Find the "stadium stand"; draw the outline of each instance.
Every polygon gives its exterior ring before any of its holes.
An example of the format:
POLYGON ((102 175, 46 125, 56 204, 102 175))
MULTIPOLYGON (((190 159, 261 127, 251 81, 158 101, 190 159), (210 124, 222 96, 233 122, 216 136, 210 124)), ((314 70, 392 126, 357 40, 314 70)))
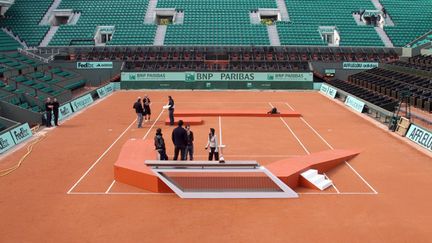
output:
POLYGON ((61 68, 53 68, 46 66, 23 55, 18 53, 12 53, 8 54, 0 54, 0 64, 5 66, 1 75, 3 77, 0 81, 0 99, 24 109, 27 109, 36 112, 44 111, 43 101, 48 97, 55 97, 61 102, 70 100, 75 92, 85 86, 87 82, 82 76, 72 71, 61 68))
POLYGON ((424 38, 413 43, 408 47, 414 48, 430 43, 432 43, 432 32, 428 32, 431 34, 427 34, 424 38))
POLYGON ((391 39, 395 46, 404 46, 413 40, 419 37, 432 29, 432 20, 431 16, 432 10, 432 2, 428 0, 418 0, 414 2, 410 1, 379 0, 385 8, 390 16, 391 16, 395 26, 391 26, 385 27, 385 30, 391 39))
MULTIPOLYGON (((75 70, 77 61, 93 62, 108 61, 117 67, 106 71, 110 76, 109 81, 114 77, 119 80, 121 71, 139 71, 162 72, 170 71, 301 72, 312 72, 317 73, 316 69, 335 70, 336 78, 328 80, 329 84, 392 112, 404 93, 411 93, 409 103, 414 107, 430 113, 432 100, 432 56, 405 57, 410 51, 392 47, 382 38, 385 34, 396 47, 413 47, 412 54, 429 53, 419 49, 429 46, 432 39, 432 3, 428 0, 409 1, 371 0, 346 1, 324 0, 238 0, 234 1, 210 0, 95 0, 91 1, 75 0, 17 0, 0 20, 0 26, 6 30, 0 32, 0 100, 24 110, 39 112, 44 111, 43 102, 48 97, 56 97, 62 102, 68 102, 74 97, 92 89, 103 81, 89 70, 75 70), (391 23, 382 28, 359 22, 358 14, 365 11, 383 10, 378 6, 384 6, 391 23), (340 47, 328 47, 329 43, 321 35, 322 27, 335 28, 340 36, 340 47), (343 62, 370 62, 379 63, 379 68, 363 71, 341 67, 343 62), (53 21, 49 18, 54 10, 68 11, 76 16, 72 21, 53 21), (101 28, 111 29, 112 33, 103 46, 96 46, 100 41, 96 37, 101 28), (282 5, 287 7, 287 17, 280 11, 269 22, 260 15, 264 11, 279 11, 282 5), (25 47, 42 47, 28 49, 27 55, 35 58, 40 57, 39 62, 29 57, 20 49, 20 53, 2 52, 16 50, 21 44, 25 47), (161 9, 175 13, 180 20, 170 20, 166 23, 161 9), (272 36, 275 32, 281 46, 272 42, 272 36), (160 33, 163 29, 162 42, 157 42, 160 33), (19 41, 14 40, 8 33, 15 35, 19 41)), ((315 78, 314 82, 322 82, 315 78)))
POLYGON ((249 14, 250 10, 261 8, 277 8, 275 0, 255 0, 251 1, 247 0, 229 1, 197 0, 159 0, 157 8, 174 8, 184 10, 185 12, 184 24, 172 25, 168 25, 165 41, 165 45, 177 45, 181 44, 198 45, 270 45, 266 27, 262 25, 255 25, 250 23, 249 14))
POLYGON ((39 23, 46 12, 52 3, 52 0, 39 1, 29 0, 19 0, 15 2, 5 14, 6 18, 0 20, 0 25, 9 29, 29 46, 38 46, 45 35, 49 29, 49 26, 40 26, 39 23))
POLYGON ((432 72, 432 56, 424 56, 420 55, 408 59, 408 62, 404 62, 400 61, 392 62, 392 65, 395 65, 405 67, 412 69, 421 70, 425 71, 432 72))
POLYGON ((296 48, 282 47, 278 48, 258 47, 244 47, 240 48, 234 47, 225 48, 221 49, 208 47, 190 47, 186 48, 182 47, 169 48, 141 47, 134 48, 126 47, 115 47, 111 48, 103 47, 97 47, 90 49, 77 49, 71 53, 61 57, 67 60, 79 60, 83 61, 108 60, 127 61, 128 67, 134 62, 149 62, 153 64, 169 62, 176 62, 184 64, 188 67, 188 62, 203 63, 206 61, 226 61, 233 65, 237 62, 247 63, 264 62, 268 64, 283 64, 287 62, 297 62, 320 61, 326 62, 343 61, 368 61, 387 62, 400 59, 394 49, 370 49, 366 50, 362 49, 340 49, 336 48, 332 49, 296 48))
POLYGON ((61 26, 50 43, 51 46, 72 45, 71 40, 84 40, 84 42, 78 42, 74 45, 89 45, 88 40, 92 40, 97 26, 115 26, 115 33, 112 40, 109 44, 114 45, 146 45, 153 44, 154 35, 156 30, 156 25, 144 25, 143 22, 148 3, 148 0, 139 0, 119 1, 109 1, 103 0, 85 1, 63 0, 57 9, 72 9, 77 12, 82 13, 77 25, 61 26))
POLYGON ((340 46, 385 46, 372 26, 358 26, 352 16, 352 12, 362 9, 375 9, 374 5, 369 1, 346 1, 341 4, 340 2, 323 0, 314 1, 292 0, 286 0, 286 5, 288 6, 291 22, 287 23, 282 22, 277 24, 278 29, 280 34, 281 44, 288 45, 327 45, 321 39, 318 29, 319 26, 336 26, 340 32, 341 38, 340 46))
POLYGON ((0 30, 0 51, 16 51, 18 47, 21 47, 21 45, 15 40, 4 32, 0 30))
POLYGON ((432 112, 432 71, 428 75, 412 73, 420 67, 424 70, 422 65, 430 65, 431 57, 417 56, 419 57, 411 58, 406 62, 398 61, 391 64, 388 64, 383 67, 368 70, 354 74, 349 76, 347 81, 337 80, 338 79, 326 81, 334 86, 368 101, 392 112, 396 103, 391 103, 401 100, 404 94, 409 94, 409 102, 411 106, 427 112, 432 112), (395 72, 394 67, 401 67, 409 67, 409 69, 399 69, 395 72))
MULTIPOLYGON (((237 1, 167 0, 158 0, 155 8, 160 9, 172 9, 184 15, 183 23, 174 23, 167 26, 163 45, 270 45, 269 36, 266 24, 251 23, 250 13, 262 9, 278 9, 276 1, 272 0, 237 1)), ((95 45, 93 40, 97 26, 114 26, 115 30, 107 45, 153 45, 158 27, 156 23, 143 23, 149 4, 148 0, 107 1, 103 0, 86 1, 68 0, 62 0, 56 9, 67 9, 80 14, 78 21, 71 25, 60 25, 48 46, 95 45)), ((281 45, 303 45, 326 46, 318 30, 319 26, 335 26, 340 33, 340 46, 385 46, 382 40, 373 26, 365 25, 358 25, 353 17, 353 13, 363 10, 375 10, 376 6, 369 0, 343 2, 331 0, 305 1, 300 0, 285 0, 285 4, 288 10, 289 20, 278 20, 275 24, 281 45)), ((401 47, 418 37, 430 31, 432 22, 430 18, 432 3, 427 0, 418 0, 414 5, 406 1, 399 1, 381 0, 380 2, 394 22, 394 26, 384 26, 385 31, 395 46, 401 47)), ((7 12, 4 19, 0 19, 0 25, 10 30, 29 46, 39 46, 50 29, 50 25, 40 25, 41 21, 54 1, 50 0, 41 1, 23 0, 17 0, 7 12)))
POLYGON ((337 79, 329 80, 327 82, 335 87, 343 90, 360 98, 385 109, 392 112, 394 111, 397 104, 398 104, 398 100, 393 97, 387 96, 368 88, 350 82, 337 79))

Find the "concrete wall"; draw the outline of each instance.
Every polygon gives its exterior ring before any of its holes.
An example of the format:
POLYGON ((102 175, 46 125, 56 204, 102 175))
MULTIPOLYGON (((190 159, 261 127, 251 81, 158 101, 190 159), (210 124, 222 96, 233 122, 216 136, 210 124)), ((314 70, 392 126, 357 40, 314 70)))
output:
POLYGON ((336 73, 335 74, 335 78, 343 80, 347 80, 348 76, 351 75, 361 72, 366 70, 351 70, 343 69, 343 62, 312 62, 312 64, 313 70, 322 74, 325 74, 325 69, 335 69, 336 73))
POLYGON ((25 109, 19 107, 9 103, 8 102, 0 101, 0 116, 8 118, 8 119, 22 123, 24 123, 28 122, 30 125, 35 124, 41 124, 42 122, 42 114, 25 109))
POLYGON ((113 62, 113 69, 77 69, 77 62, 71 61, 57 61, 50 64, 50 66, 54 68, 55 67, 65 68, 77 73, 81 75, 84 79, 88 80, 87 85, 94 86, 99 86, 106 81, 110 79, 114 76, 120 74, 120 70, 122 65, 122 62, 113 62))

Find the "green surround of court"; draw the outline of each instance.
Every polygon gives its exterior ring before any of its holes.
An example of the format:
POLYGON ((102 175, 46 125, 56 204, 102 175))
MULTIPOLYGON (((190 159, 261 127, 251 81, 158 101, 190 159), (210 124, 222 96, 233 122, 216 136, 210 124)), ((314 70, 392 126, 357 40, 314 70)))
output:
MULTIPOLYGON (((173 8, 184 11, 184 23, 169 25, 166 32, 164 45, 270 45, 266 26, 262 25, 250 24, 249 11, 261 8, 277 8, 276 1, 272 0, 255 0, 251 1, 241 0, 232 1, 188 0, 158 0, 156 8, 173 8)), ((276 23, 281 45, 309 45, 326 46, 318 31, 318 26, 336 26, 340 32, 341 38, 340 46, 384 46, 381 40, 372 26, 358 26, 351 13, 363 9, 374 11, 375 7, 370 0, 351 1, 319 0, 285 0, 289 15, 290 22, 279 21, 276 23)), ((148 0, 127 0, 123 1, 109 0, 78 1, 74 0, 63 0, 57 9, 69 9, 82 13, 76 25, 61 26, 50 42, 50 46, 58 46, 69 45, 73 39, 88 40, 75 45, 91 45, 97 25, 116 26, 113 38, 109 45, 152 45, 155 38, 157 26, 152 24, 144 24, 144 18, 148 5, 148 0)), ((411 1, 399 1, 381 0, 382 4, 387 10, 396 26, 384 28, 395 46, 404 46, 432 29, 432 2, 427 0, 411 1)), ((6 12, 6 18, 0 20, 0 26, 9 28, 30 46, 38 46, 49 29, 48 25, 38 25, 53 1, 16 0, 14 5, 6 12)))

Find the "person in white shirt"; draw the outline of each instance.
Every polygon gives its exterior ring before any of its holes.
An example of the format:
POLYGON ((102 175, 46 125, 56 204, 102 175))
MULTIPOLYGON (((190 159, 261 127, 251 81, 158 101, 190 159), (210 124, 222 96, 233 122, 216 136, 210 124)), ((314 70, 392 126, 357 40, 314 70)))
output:
POLYGON ((214 158, 217 162, 219 159, 219 153, 218 146, 217 137, 215 134, 215 130, 214 128, 210 128, 210 132, 208 138, 208 142, 205 148, 206 149, 210 148, 208 160, 210 161, 214 158))

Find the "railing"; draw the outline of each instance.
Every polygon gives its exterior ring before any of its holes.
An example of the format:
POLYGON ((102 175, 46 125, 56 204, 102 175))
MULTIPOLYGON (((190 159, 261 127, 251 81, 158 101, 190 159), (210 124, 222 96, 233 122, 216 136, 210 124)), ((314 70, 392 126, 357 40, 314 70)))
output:
POLYGON ((26 49, 18 48, 18 52, 33 58, 45 63, 49 63, 54 60, 54 56, 60 53, 59 52, 55 53, 53 49, 49 53, 47 49, 44 53, 43 51, 39 49, 39 50, 35 48, 31 49, 26 49), (29 50, 38 51, 40 55, 41 53, 50 54, 52 55, 47 58, 43 57, 38 55, 34 53, 29 51, 29 50))

